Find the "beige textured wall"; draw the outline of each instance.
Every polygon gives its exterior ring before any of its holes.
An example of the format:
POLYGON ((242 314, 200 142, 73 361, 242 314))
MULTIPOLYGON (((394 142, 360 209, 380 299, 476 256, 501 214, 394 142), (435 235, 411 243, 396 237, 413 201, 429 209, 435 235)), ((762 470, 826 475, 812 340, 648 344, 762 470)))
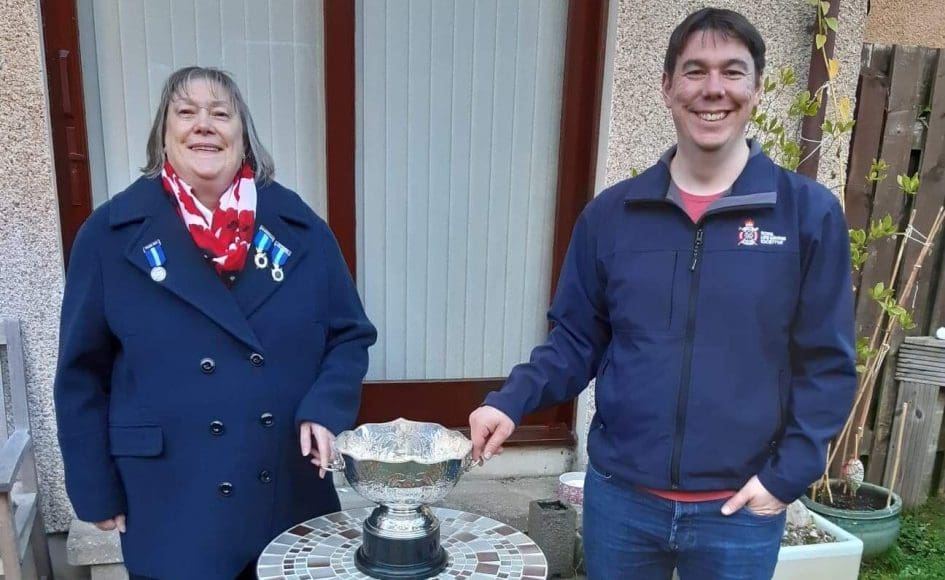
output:
POLYGON ((871 0, 870 11, 866 26, 865 41, 871 43, 894 44, 940 48, 945 48, 945 8, 941 0, 871 0))
MULTIPOLYGON (((689 0, 670 2, 659 0, 620 0, 619 9, 612 109, 607 165, 607 183, 612 184, 628 176, 631 168, 643 169, 651 165, 674 140, 674 131, 670 115, 660 99, 660 83, 664 53, 672 30, 689 13, 705 6, 706 2, 689 0)), ((806 86, 811 52, 809 31, 814 19, 814 9, 803 0, 773 0, 768 2, 720 0, 712 5, 740 11, 758 28, 767 45, 767 71, 772 72, 789 65, 795 69, 801 89, 806 86)), ((841 89, 852 97, 855 92, 866 7, 865 0, 842 0, 840 18, 841 23, 835 54, 841 63, 841 89)), ((789 103, 789 94, 779 100, 779 106, 783 111, 789 103)))
POLYGON ((50 140, 38 0, 1 0, 0 5, 0 103, 0 316, 21 318, 24 337, 33 432, 42 486, 44 512, 48 531, 65 531, 71 518, 71 509, 64 492, 61 461, 55 435, 55 421, 51 394, 57 349, 58 320, 63 282, 63 272, 54 171, 50 140))

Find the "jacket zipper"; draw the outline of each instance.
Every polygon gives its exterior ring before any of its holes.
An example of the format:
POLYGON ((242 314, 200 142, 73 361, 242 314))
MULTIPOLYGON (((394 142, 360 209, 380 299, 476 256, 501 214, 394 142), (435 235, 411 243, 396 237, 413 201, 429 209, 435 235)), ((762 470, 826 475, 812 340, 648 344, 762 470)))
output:
POLYGON ((682 371, 676 411, 676 424, 671 466, 671 486, 674 490, 680 488, 680 460, 685 429, 687 405, 691 380, 691 369, 695 324, 695 313, 697 301, 701 269, 699 268, 704 236, 703 228, 700 224, 696 232, 693 246, 690 270, 693 274, 689 292, 687 322, 682 364, 682 371))

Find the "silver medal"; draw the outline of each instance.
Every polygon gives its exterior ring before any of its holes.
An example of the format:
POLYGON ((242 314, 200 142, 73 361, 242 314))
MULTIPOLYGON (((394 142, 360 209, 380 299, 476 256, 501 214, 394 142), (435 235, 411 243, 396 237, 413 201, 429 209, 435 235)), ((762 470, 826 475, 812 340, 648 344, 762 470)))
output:
POLYGON ((271 275, 274 281, 281 282, 284 278, 284 273, 281 267, 274 265, 271 271, 271 275))
POLYGON ((255 264, 258 269, 265 269, 268 265, 268 257, 265 252, 257 251, 254 258, 255 264))
POLYGON ((152 280, 159 283, 164 281, 167 276, 167 272, 165 268, 161 266, 156 266, 150 269, 150 276, 152 280))

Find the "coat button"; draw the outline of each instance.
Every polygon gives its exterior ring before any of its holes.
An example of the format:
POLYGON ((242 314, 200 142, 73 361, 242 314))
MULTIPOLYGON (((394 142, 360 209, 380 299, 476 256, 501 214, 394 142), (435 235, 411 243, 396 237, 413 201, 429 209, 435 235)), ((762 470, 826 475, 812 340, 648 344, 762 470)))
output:
POLYGON ((252 365, 258 367, 263 365, 264 361, 264 357, 260 354, 255 352, 250 355, 249 359, 252 365))
POLYGON ((216 420, 211 422, 209 426, 209 430, 212 435, 218 436, 223 434, 225 429, 224 424, 220 421, 216 420))
POLYGON ((274 423, 274 416, 270 413, 265 413, 260 416, 260 423, 265 427, 272 427, 274 423))
POLYGON ((212 358, 206 357, 208 358, 203 358, 200 362, 201 371, 207 374, 214 372, 215 368, 215 362, 212 358))
POLYGON ((233 494, 233 485, 229 482, 221 482, 218 486, 218 491, 222 496, 227 497, 233 494))
POLYGON ((268 470, 263 470, 259 472, 258 477, 261 482, 267 484, 272 482, 272 473, 268 470))

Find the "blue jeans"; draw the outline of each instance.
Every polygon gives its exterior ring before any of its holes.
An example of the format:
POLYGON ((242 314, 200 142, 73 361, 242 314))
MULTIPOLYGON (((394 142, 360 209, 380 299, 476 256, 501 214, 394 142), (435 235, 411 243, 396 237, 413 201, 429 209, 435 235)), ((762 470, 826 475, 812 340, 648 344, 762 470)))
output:
POLYGON ((775 569, 785 522, 785 513, 775 516, 759 516, 745 508, 727 517, 720 511, 726 500, 699 502, 678 502, 661 498, 616 480, 609 473, 601 473, 589 465, 585 484, 583 526, 585 562, 588 580, 638 579, 643 580, 669 580, 675 567, 681 580, 770 580, 775 569))

